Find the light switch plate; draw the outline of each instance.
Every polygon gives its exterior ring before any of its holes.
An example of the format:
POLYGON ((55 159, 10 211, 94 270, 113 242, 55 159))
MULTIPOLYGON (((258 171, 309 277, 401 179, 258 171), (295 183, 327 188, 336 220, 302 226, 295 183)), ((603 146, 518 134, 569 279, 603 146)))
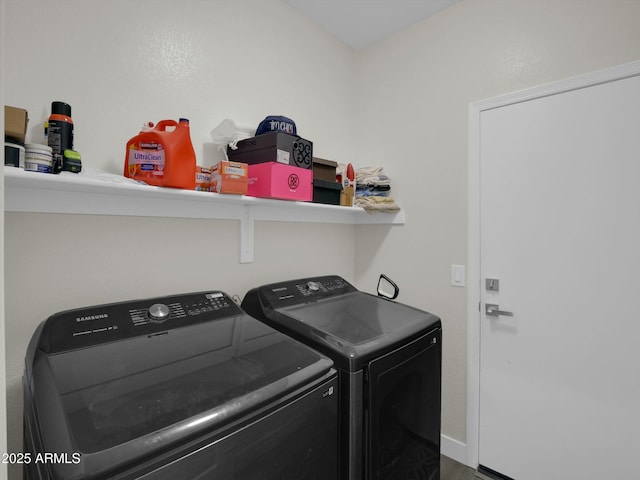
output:
POLYGON ((464 287, 466 286, 466 280, 465 265, 451 265, 451 286, 464 287))

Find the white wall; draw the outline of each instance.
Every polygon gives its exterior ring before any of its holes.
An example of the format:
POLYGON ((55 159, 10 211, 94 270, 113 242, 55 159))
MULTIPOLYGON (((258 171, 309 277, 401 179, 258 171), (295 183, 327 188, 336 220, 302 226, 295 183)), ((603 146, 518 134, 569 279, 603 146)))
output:
MULTIPOLYGON (((29 138, 37 141, 53 100, 70 102, 75 126, 75 147, 81 152, 84 166, 120 174, 127 140, 138 132, 143 121, 183 117, 190 118, 192 139, 200 165, 214 164, 221 157, 210 141, 209 131, 226 117, 254 126, 268 114, 284 114, 296 120, 299 134, 313 141, 317 156, 350 162, 355 150, 351 137, 352 123, 353 51, 320 30, 280 0, 141 0, 137 1, 59 0, 8 0, 2 30, 7 47, 1 70, 5 104, 27 108, 30 116, 29 138)), ((255 226, 255 262, 239 264, 239 225, 235 221, 6 213, 5 217, 6 335, 8 427, 8 452, 22 450, 22 400, 21 381, 26 345, 37 324, 56 311, 93 304, 174 293, 219 288, 242 297, 251 286, 282 279, 334 273, 354 281, 354 226, 257 222, 255 226)), ((10 478, 20 478, 20 468, 10 465, 10 478)))
POLYGON ((450 286, 450 264, 466 264, 467 250, 467 117, 470 102, 618 64, 640 59, 640 2, 623 0, 466 0, 357 54, 356 62, 356 118, 359 160, 383 165, 392 180, 392 194, 407 213, 407 227, 388 232, 360 229, 356 232, 357 244, 366 248, 358 251, 357 280, 368 284, 378 271, 388 272, 402 287, 401 300, 441 315, 444 324, 443 397, 443 433, 462 448, 466 442, 466 290, 450 286))
POLYGON ((41 135, 43 122, 49 114, 52 100, 61 100, 70 104, 75 125, 75 146, 88 166, 121 172, 126 141, 136 134, 144 121, 183 117, 190 118, 192 139, 199 163, 207 165, 222 157, 213 146, 209 133, 225 116, 244 124, 255 125, 268 114, 284 114, 296 120, 299 134, 313 140, 316 155, 344 161, 353 155, 350 133, 352 122, 352 51, 310 23, 287 5, 277 0, 190 0, 178 2, 167 0, 110 1, 88 0, 24 0, 7 2, 5 28, 6 45, 4 74, 6 102, 28 108, 30 116, 29 136, 35 140, 41 135))

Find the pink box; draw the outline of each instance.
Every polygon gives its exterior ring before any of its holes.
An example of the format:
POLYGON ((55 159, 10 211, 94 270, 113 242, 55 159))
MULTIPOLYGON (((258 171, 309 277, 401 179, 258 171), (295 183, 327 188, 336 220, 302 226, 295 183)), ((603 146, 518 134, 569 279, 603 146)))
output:
POLYGON ((248 191, 247 195, 257 197, 304 201, 311 201, 313 193, 313 170, 288 165, 276 162, 268 162, 248 166, 248 191))

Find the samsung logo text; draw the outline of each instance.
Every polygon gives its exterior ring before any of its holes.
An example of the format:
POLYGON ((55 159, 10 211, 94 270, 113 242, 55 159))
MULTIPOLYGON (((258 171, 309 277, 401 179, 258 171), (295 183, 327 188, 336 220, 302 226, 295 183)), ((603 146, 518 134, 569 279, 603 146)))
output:
POLYGON ((105 313, 106 314, 88 315, 89 316, 76 317, 76 322, 81 322, 105 319, 109 317, 109 315, 105 313))

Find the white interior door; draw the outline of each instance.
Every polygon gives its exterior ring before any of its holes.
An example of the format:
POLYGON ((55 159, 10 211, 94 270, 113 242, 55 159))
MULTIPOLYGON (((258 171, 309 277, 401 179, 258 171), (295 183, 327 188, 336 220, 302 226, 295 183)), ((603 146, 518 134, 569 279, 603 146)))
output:
POLYGON ((481 112, 480 128, 480 392, 478 463, 515 480, 589 480, 637 478, 640 436, 640 77, 632 77, 481 112), (486 316, 485 304, 497 304, 501 310, 513 312, 513 316, 486 316), (487 291, 486 278, 499 280, 499 291, 487 291))

